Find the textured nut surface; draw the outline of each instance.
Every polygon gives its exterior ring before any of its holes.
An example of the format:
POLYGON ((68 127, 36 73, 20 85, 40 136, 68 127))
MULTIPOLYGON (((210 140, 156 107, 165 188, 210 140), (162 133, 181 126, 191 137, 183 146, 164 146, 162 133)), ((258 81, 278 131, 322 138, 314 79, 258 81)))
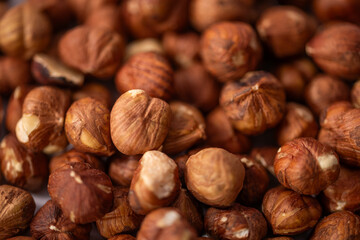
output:
POLYGON ((20 85, 26 84, 31 81, 30 72, 30 68, 29 63, 19 58, 9 57, 1 57, 0 60, 0 93, 9 93, 13 90, 20 85))
POLYGON ((273 147, 260 147, 256 148, 253 148, 251 151, 250 155, 254 160, 258 162, 264 167, 273 175, 275 176, 273 164, 274 164, 275 157, 277 153, 278 149, 279 148, 273 147))
POLYGON ((116 156, 115 154, 115 156, 111 158, 109 167, 108 174, 113 182, 121 186, 128 187, 130 187, 131 181, 133 177, 135 171, 139 164, 139 161, 141 157, 141 155, 126 156, 127 155, 116 156))
POLYGON ((112 99, 112 95, 110 91, 104 86, 100 84, 96 83, 89 83, 87 84, 86 84, 80 89, 74 92, 72 96, 73 101, 75 101, 79 100, 83 98, 90 97, 95 99, 101 102, 109 108, 111 107, 113 102, 112 99))

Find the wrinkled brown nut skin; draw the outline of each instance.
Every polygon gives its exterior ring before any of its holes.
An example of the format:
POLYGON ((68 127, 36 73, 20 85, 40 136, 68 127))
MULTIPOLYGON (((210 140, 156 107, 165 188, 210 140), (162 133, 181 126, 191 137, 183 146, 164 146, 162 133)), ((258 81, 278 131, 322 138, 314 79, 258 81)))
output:
POLYGON ((245 169, 238 156, 234 155, 223 149, 219 148, 206 148, 189 157, 188 161, 186 163, 186 170, 185 175, 186 185, 188 189, 194 196, 199 201, 208 205, 218 207, 225 207, 230 206, 235 200, 242 188, 245 175, 245 169))
POLYGON ((120 234, 122 235, 117 235, 111 238, 108 239, 110 240, 136 240, 136 238, 130 235, 126 234, 120 234))
POLYGON ((149 96, 154 97, 160 98, 165 100, 169 100, 173 94, 173 72, 172 68, 170 64, 167 60, 162 54, 154 52, 144 52, 133 55, 122 67, 118 72, 116 76, 115 82, 117 90, 121 93, 134 89, 141 89, 145 91, 149 96))
POLYGON ((351 99, 352 103, 356 108, 360 108, 360 81, 356 81, 351 90, 351 99))
POLYGON ((196 240, 197 235, 195 229, 186 220, 176 208, 162 208, 154 211, 147 215, 141 225, 141 227, 137 235, 137 240, 170 240, 168 239, 177 240, 196 240))
POLYGON ((0 93, 2 94, 6 94, 12 92, 17 87, 20 85, 26 84, 30 82, 31 80, 30 68, 29 63, 19 58, 9 57, 1 57, 0 60, 0 93))
POLYGON ((237 240, 241 239, 246 240, 259 240, 263 239, 266 235, 267 231, 267 224, 265 219, 261 212, 256 209, 243 206, 239 204, 235 204, 235 205, 228 209, 224 210, 214 208, 210 208, 206 211, 205 220, 204 218, 206 231, 212 236, 221 239, 237 240))
POLYGON ((220 106, 224 109, 225 113, 232 123, 235 128, 244 134, 250 135, 254 135, 262 133, 267 129, 273 127, 280 122, 285 112, 286 106, 284 89, 279 81, 270 73, 262 71, 256 71, 254 72, 248 72, 241 80, 233 82, 227 83, 223 88, 220 95, 220 106))
POLYGON ((75 14, 78 20, 78 21, 83 22, 91 13, 108 5, 115 5, 117 1, 118 0, 90 0, 92 1, 84 0, 66 0, 72 10, 75 14))
POLYGON ((275 158, 274 167, 276 177, 282 185, 295 191, 301 194, 310 195, 317 195, 328 186, 336 181, 339 175, 340 169, 339 159, 336 153, 329 147, 312 138, 297 138, 281 146, 275 158))
POLYGON ((129 189, 120 187, 115 187, 113 191, 114 197, 114 201, 112 210, 96 221, 97 228, 103 237, 110 238, 117 234, 125 232, 130 232, 138 229, 144 217, 136 214, 131 208, 128 201, 128 195, 129 189))
POLYGON ((0 239, 6 239, 10 237, 14 236, 23 231, 28 227, 33 216, 36 206, 33 198, 30 193, 26 191, 19 188, 7 185, 1 185, 0 188, 0 239))
POLYGON ((159 149, 168 133, 171 122, 171 113, 170 106, 163 100, 156 98, 152 98, 143 90, 135 89, 137 90, 131 90, 121 95, 115 103, 111 111, 110 118, 110 127, 112 140, 116 148, 123 154, 130 155, 142 154, 149 150, 159 149))
POLYGON ((109 167, 108 174, 113 182, 118 185, 126 187, 130 187, 132 178, 133 178, 134 173, 139 164, 139 161, 141 157, 141 155, 134 155, 130 156, 124 155, 115 155, 115 156, 111 158, 109 167))
POLYGON ((262 48, 254 30, 250 25, 242 22, 221 22, 211 26, 203 32, 201 39, 201 55, 205 68, 221 82, 233 81, 243 76, 246 72, 254 70, 262 57, 262 48))
POLYGON ((46 49, 51 39, 52 26, 47 17, 28 4, 20 4, 10 9, 2 18, 0 22, 0 45, 3 52, 10 56, 19 57, 26 59, 30 59, 33 55, 46 49))
POLYGON ((75 101, 79 100, 83 98, 90 97, 95 99, 101 102, 105 105, 110 109, 113 103, 112 96, 111 92, 104 86, 100 84, 96 83, 90 83, 86 84, 80 89, 74 92, 72 96, 73 101, 75 101))
POLYGON ((65 132, 69 142, 73 145, 76 150, 102 156, 110 156, 115 153, 115 149, 110 138, 110 112, 105 105, 93 98, 83 98, 73 103, 68 110, 66 114, 65 125, 65 132))
POLYGON ((107 78, 111 77, 115 74, 123 56, 124 50, 124 40, 119 34, 106 29, 98 28, 93 28, 85 26, 79 26, 68 31, 60 40, 58 47, 60 58, 65 64, 82 72, 85 74, 89 74, 99 78, 107 78))
POLYGON ((310 239, 313 240, 323 240, 352 239, 360 239, 360 217, 348 211, 340 211, 327 216, 321 220, 315 229, 314 233, 310 239))
POLYGON ((274 164, 276 153, 277 155, 278 148, 276 147, 257 147, 259 148, 254 148, 251 150, 250 157, 252 158, 259 163, 268 170, 271 174, 275 176, 273 164, 274 164))
POLYGON ((71 222, 82 224, 93 222, 100 218, 110 211, 113 203, 113 195, 112 191, 113 187, 110 178, 103 172, 99 170, 90 168, 90 165, 83 163, 76 163, 75 167, 65 168, 54 172, 50 175, 48 185, 48 191, 51 198, 57 205, 59 205, 65 217, 69 218, 71 222), (63 190, 67 188, 67 192, 63 190))
POLYGON ((324 27, 324 29, 316 34, 306 45, 306 52, 322 70, 331 75, 350 80, 352 80, 360 77, 360 57, 358 53, 360 48, 360 27, 354 24, 348 23, 336 23, 324 27), (346 35, 346 38, 342 37, 346 35))
POLYGON ((91 224, 86 224, 82 225, 71 222, 68 218, 64 216, 60 208, 56 205, 54 201, 48 200, 39 210, 34 217, 31 223, 30 227, 30 231, 32 235, 35 239, 42 239, 65 240, 86 240, 90 239, 91 224))
POLYGON ((63 152, 68 145, 67 137, 66 136, 64 131, 62 131, 62 132, 50 141, 48 145, 44 148, 42 152, 48 155, 57 154, 63 152))
POLYGON ((262 205, 262 210, 265 216, 272 228, 274 234, 285 235, 295 235, 303 232, 315 226, 321 216, 322 212, 321 206, 316 199, 309 196, 301 195, 291 190, 289 190, 281 186, 271 189, 265 194, 262 205))
POLYGON ((120 33, 124 33, 124 29, 123 22, 121 16, 121 8, 115 5, 106 5, 102 7, 91 12, 87 17, 85 23, 85 25, 92 27, 96 27, 106 29, 120 33))
POLYGON ((317 121, 310 110, 305 106, 292 102, 288 102, 286 106, 286 112, 278 128, 277 133, 277 141, 280 146, 291 140, 301 137, 311 137, 316 138, 318 131, 318 126, 317 121))
POLYGON ((129 203, 134 212, 138 214, 145 215, 155 209, 167 206, 174 202, 178 195, 180 190, 180 181, 178 172, 178 168, 174 160, 170 158, 164 153, 157 151, 147 151, 142 157, 132 179, 129 194, 129 203))

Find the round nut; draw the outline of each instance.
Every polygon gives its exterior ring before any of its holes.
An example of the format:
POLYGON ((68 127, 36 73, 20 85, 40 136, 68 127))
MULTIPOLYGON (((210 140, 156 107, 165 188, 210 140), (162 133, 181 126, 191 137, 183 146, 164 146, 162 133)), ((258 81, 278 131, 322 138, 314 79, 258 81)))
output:
POLYGON ((4 94, 9 93, 19 86, 25 84, 26 84, 31 81, 30 67, 28 63, 29 62, 24 61, 24 60, 12 57, 0 57, 0 93, 4 94))
POLYGON ((80 89, 74 92, 72 96, 73 101, 75 101, 79 100, 83 98, 90 97, 95 99, 101 102, 110 109, 113 103, 112 96, 111 92, 104 86, 100 84, 94 83, 89 83, 87 84, 86 84, 80 89))
POLYGON ((111 158, 109 167, 108 174, 113 182, 118 185, 126 187, 130 187, 132 178, 133 178, 134 173, 138 166, 141 155, 134 155, 132 156, 123 155, 119 156, 115 156, 111 158))

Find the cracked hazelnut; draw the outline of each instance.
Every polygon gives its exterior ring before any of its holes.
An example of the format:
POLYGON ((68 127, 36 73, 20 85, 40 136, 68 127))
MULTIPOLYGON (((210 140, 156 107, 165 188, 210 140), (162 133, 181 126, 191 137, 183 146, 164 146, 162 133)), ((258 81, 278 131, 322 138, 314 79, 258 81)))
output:
POLYGON ((14 90, 15 90, 15 88, 21 85, 29 83, 31 80, 30 68, 29 64, 25 61, 21 59, 12 57, 0 57, 0 92, 1 94, 5 94, 9 93, 14 90))
POLYGON ((139 53, 148 52, 155 52, 160 54, 164 54, 165 52, 163 47, 161 43, 158 39, 154 38, 144 38, 146 39, 141 39, 135 40, 127 44, 125 51, 125 58, 123 59, 127 60, 133 56, 139 53))
POLYGON ((115 5, 117 1, 118 0, 90 0, 92 1, 84 0, 67 0, 67 2, 72 10, 75 14, 78 20, 78 21, 83 22, 91 13, 108 5, 115 5))
POLYGON ((157 151, 147 151, 142 157, 132 179, 130 188, 129 197, 130 206, 136 213, 144 215, 157 208, 168 206, 174 201, 179 193, 180 187, 180 181, 178 172, 178 168, 175 162, 164 153, 157 151))
POLYGON ((262 57, 262 48, 254 30, 250 25, 242 22, 221 22, 211 26, 203 32, 201 40, 201 55, 205 68, 221 82, 234 81, 241 77, 246 73, 255 69, 262 57))
POLYGON ((136 240, 136 238, 130 235, 126 234, 119 234, 121 235, 117 235, 111 238, 108 239, 110 240, 136 240))
POLYGON ((287 235, 293 235, 304 232, 309 229, 315 226, 321 216, 322 212, 321 206, 316 199, 310 196, 301 195, 291 190, 286 189, 281 186, 271 189, 265 194, 262 205, 262 210, 265 216, 272 228, 274 234, 287 235))
POLYGON ((118 72, 116 76, 115 82, 117 90, 121 93, 134 89, 141 89, 145 91, 149 96, 154 97, 160 98, 165 100, 169 100, 173 93, 173 72, 172 68, 170 64, 167 60, 162 54, 154 52, 144 52, 133 55, 122 67, 118 72))
POLYGON ((135 89, 137 90, 131 90, 121 95, 113 106, 110 116, 110 127, 112 140, 117 149, 123 154, 130 155, 142 154, 149 150, 159 149, 161 146, 169 130, 171 122, 171 111, 169 105, 163 100, 156 98, 152 98, 143 90, 135 89))
POLYGON ((186 170, 185 175, 186 185, 189 191, 201 202, 211 206, 224 207, 230 206, 235 200, 242 188, 245 174, 245 169, 238 156, 234 155, 223 149, 219 148, 206 148, 193 155, 191 155, 186 163, 186 170))
POLYGON ((26 191, 19 188, 7 185, 0 185, 0 239, 6 239, 15 235, 25 230, 29 225, 34 213, 36 205, 33 198, 30 193, 26 191))
POLYGON ((104 86, 100 84, 96 83, 90 83, 86 84, 80 89, 73 93, 72 98, 74 102, 83 98, 90 97, 95 99, 101 102, 106 106, 109 108, 111 107, 113 102, 112 99, 112 95, 110 91, 104 86))
POLYGON ((124 33, 124 29, 123 22, 121 18, 121 8, 116 5, 115 5, 110 4, 103 6, 93 11, 86 17, 85 24, 86 25, 90 27, 94 27, 106 29, 116 32, 120 33, 120 34, 124 33))
POLYGON ((130 156, 124 155, 119 155, 111 158, 110 162, 108 175, 109 175, 112 181, 118 185, 126 187, 130 187, 132 178, 133 178, 134 173, 139 164, 139 161, 141 157, 141 155, 134 155, 130 156))
POLYGON ((262 133, 267 129, 273 127, 280 122, 285 112, 286 105, 285 98, 285 92, 280 82, 270 73, 262 71, 256 71, 254 72, 248 72, 241 80, 228 83, 222 89, 220 97, 220 105, 223 109, 235 128, 242 133, 250 135, 254 135, 262 133))
POLYGON ((351 91, 351 97, 352 103, 356 108, 360 108, 360 80, 356 82, 355 83, 352 88, 351 91))
POLYGON ((278 148, 274 147, 261 147, 257 148, 253 148, 249 156, 259 163, 268 170, 271 174, 275 176, 274 169, 274 164, 276 153, 277 155, 278 148))
POLYGON ((35 239, 56 239, 60 240, 64 239, 73 240, 86 240, 90 239, 90 235, 91 225, 87 224, 82 225, 71 222, 68 218, 64 216, 62 211, 51 199, 42 206, 34 217, 31 223, 30 227, 30 231, 32 235, 35 239))
POLYGON ((55 203, 59 205, 65 217, 69 218, 72 222, 82 224, 89 223, 95 221, 103 216, 111 210, 113 199, 112 186, 110 178, 103 172, 97 169, 92 169, 89 164, 81 163, 76 163, 75 165, 57 170, 50 175, 48 185, 48 191, 50 196, 55 203))

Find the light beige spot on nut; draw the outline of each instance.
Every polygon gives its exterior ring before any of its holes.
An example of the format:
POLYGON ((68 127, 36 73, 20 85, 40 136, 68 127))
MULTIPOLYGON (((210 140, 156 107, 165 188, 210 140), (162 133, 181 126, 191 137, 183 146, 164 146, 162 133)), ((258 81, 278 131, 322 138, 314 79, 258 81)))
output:
POLYGON ((75 215, 73 211, 70 212, 70 217, 69 217, 72 222, 75 222, 75 215))
POLYGON ((224 223, 229 219, 225 216, 223 216, 220 220, 220 222, 224 223))
POLYGON ((16 126, 16 135, 19 141, 23 143, 27 143, 29 140, 29 135, 40 126, 40 120, 38 116, 30 114, 23 114, 22 118, 19 120, 16 126))
POLYGON ((233 234, 234 237, 240 239, 246 238, 246 240, 249 235, 249 229, 247 228, 245 228, 238 231, 235 231, 233 234))
POLYGON ((112 191, 111 187, 106 186, 101 184, 96 184, 97 187, 104 192, 108 194, 110 194, 112 191))
POLYGON ((146 92, 140 89, 132 89, 134 90, 130 90, 126 93, 129 93, 132 98, 133 96, 133 98, 137 96, 138 95, 145 93, 146 92))
POLYGON ((318 163, 320 167, 323 171, 329 170, 330 169, 334 167, 332 166, 338 165, 338 161, 335 155, 331 154, 325 154, 318 157, 317 158, 318 163))
POLYGON ((247 158, 243 157, 242 159, 241 157, 241 162, 247 166, 249 168, 253 166, 254 165, 253 161, 252 161, 247 158))
POLYGON ((245 60, 243 51, 240 50, 236 52, 232 57, 232 61, 234 65, 238 67, 243 65, 245 64, 245 60))
POLYGON ((167 212, 166 212, 163 217, 156 222, 156 226, 160 228, 162 228, 170 226, 176 222, 176 221, 180 219, 180 216, 178 212, 171 210, 167 212))
POLYGON ((80 138, 81 143, 85 145, 90 148, 95 149, 101 149, 103 147, 99 142, 90 132, 85 129, 83 129, 81 133, 80 138))
POLYGON ((57 232, 61 232, 60 229, 59 229, 55 226, 54 225, 50 225, 49 229, 57 232))
POLYGON ((83 182, 81 178, 78 174, 75 173, 75 171, 71 171, 70 174, 71 178, 72 176, 76 182, 80 184, 83 184, 83 182))

